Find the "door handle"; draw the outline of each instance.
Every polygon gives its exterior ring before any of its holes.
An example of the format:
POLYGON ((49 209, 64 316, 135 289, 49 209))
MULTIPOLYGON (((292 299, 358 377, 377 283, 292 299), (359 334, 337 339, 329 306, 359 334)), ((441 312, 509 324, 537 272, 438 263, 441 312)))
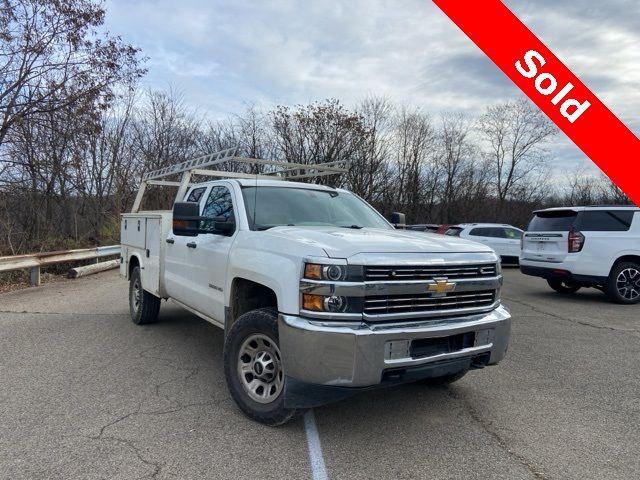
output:
POLYGON ((174 244, 175 242, 176 241, 172 238, 167 238, 166 241, 167 244, 174 244))
POLYGON ((194 250, 197 246, 197 243, 193 242, 190 242, 185 245, 189 248, 193 248, 194 250))

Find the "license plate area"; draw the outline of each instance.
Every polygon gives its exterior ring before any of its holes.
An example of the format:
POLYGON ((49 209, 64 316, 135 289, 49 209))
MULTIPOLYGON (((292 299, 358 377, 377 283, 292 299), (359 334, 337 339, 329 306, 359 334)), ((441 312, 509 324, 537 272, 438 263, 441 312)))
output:
POLYGON ((441 354, 452 353, 468 348, 474 347, 476 342, 476 332, 467 332, 465 333, 444 337, 417 339, 412 341, 410 347, 410 354, 411 358, 415 359, 433 356, 441 354))

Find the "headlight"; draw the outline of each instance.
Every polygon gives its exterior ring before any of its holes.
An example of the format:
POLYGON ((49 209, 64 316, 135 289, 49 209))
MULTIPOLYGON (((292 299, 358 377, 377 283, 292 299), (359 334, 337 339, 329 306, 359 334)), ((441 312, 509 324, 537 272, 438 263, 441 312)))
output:
POLYGON ((338 281, 346 280, 347 272, 347 265, 323 265, 310 263, 306 263, 304 270, 304 278, 307 279, 317 280, 338 281))
POLYGON ((360 298, 352 297, 347 297, 335 295, 328 295, 330 296, 303 293, 302 298, 302 309, 313 312, 342 313, 362 313, 362 302, 360 298))

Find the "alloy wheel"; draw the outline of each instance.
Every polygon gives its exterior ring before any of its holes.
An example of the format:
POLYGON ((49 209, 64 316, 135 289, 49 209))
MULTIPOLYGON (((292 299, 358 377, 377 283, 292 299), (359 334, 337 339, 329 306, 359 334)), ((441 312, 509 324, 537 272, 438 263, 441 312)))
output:
POLYGON ((619 294, 622 298, 629 300, 634 300, 640 297, 640 271, 636 268, 628 268, 622 271, 621 271, 617 278, 616 287, 619 294))

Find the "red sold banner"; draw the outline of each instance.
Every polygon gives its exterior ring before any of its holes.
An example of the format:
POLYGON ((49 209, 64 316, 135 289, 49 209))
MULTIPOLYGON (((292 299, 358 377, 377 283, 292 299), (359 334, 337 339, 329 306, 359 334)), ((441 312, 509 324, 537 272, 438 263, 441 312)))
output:
POLYGON ((434 0, 435 4, 523 91, 592 161, 640 207, 640 140, 504 5, 500 0, 463 1, 459 0, 434 0))

